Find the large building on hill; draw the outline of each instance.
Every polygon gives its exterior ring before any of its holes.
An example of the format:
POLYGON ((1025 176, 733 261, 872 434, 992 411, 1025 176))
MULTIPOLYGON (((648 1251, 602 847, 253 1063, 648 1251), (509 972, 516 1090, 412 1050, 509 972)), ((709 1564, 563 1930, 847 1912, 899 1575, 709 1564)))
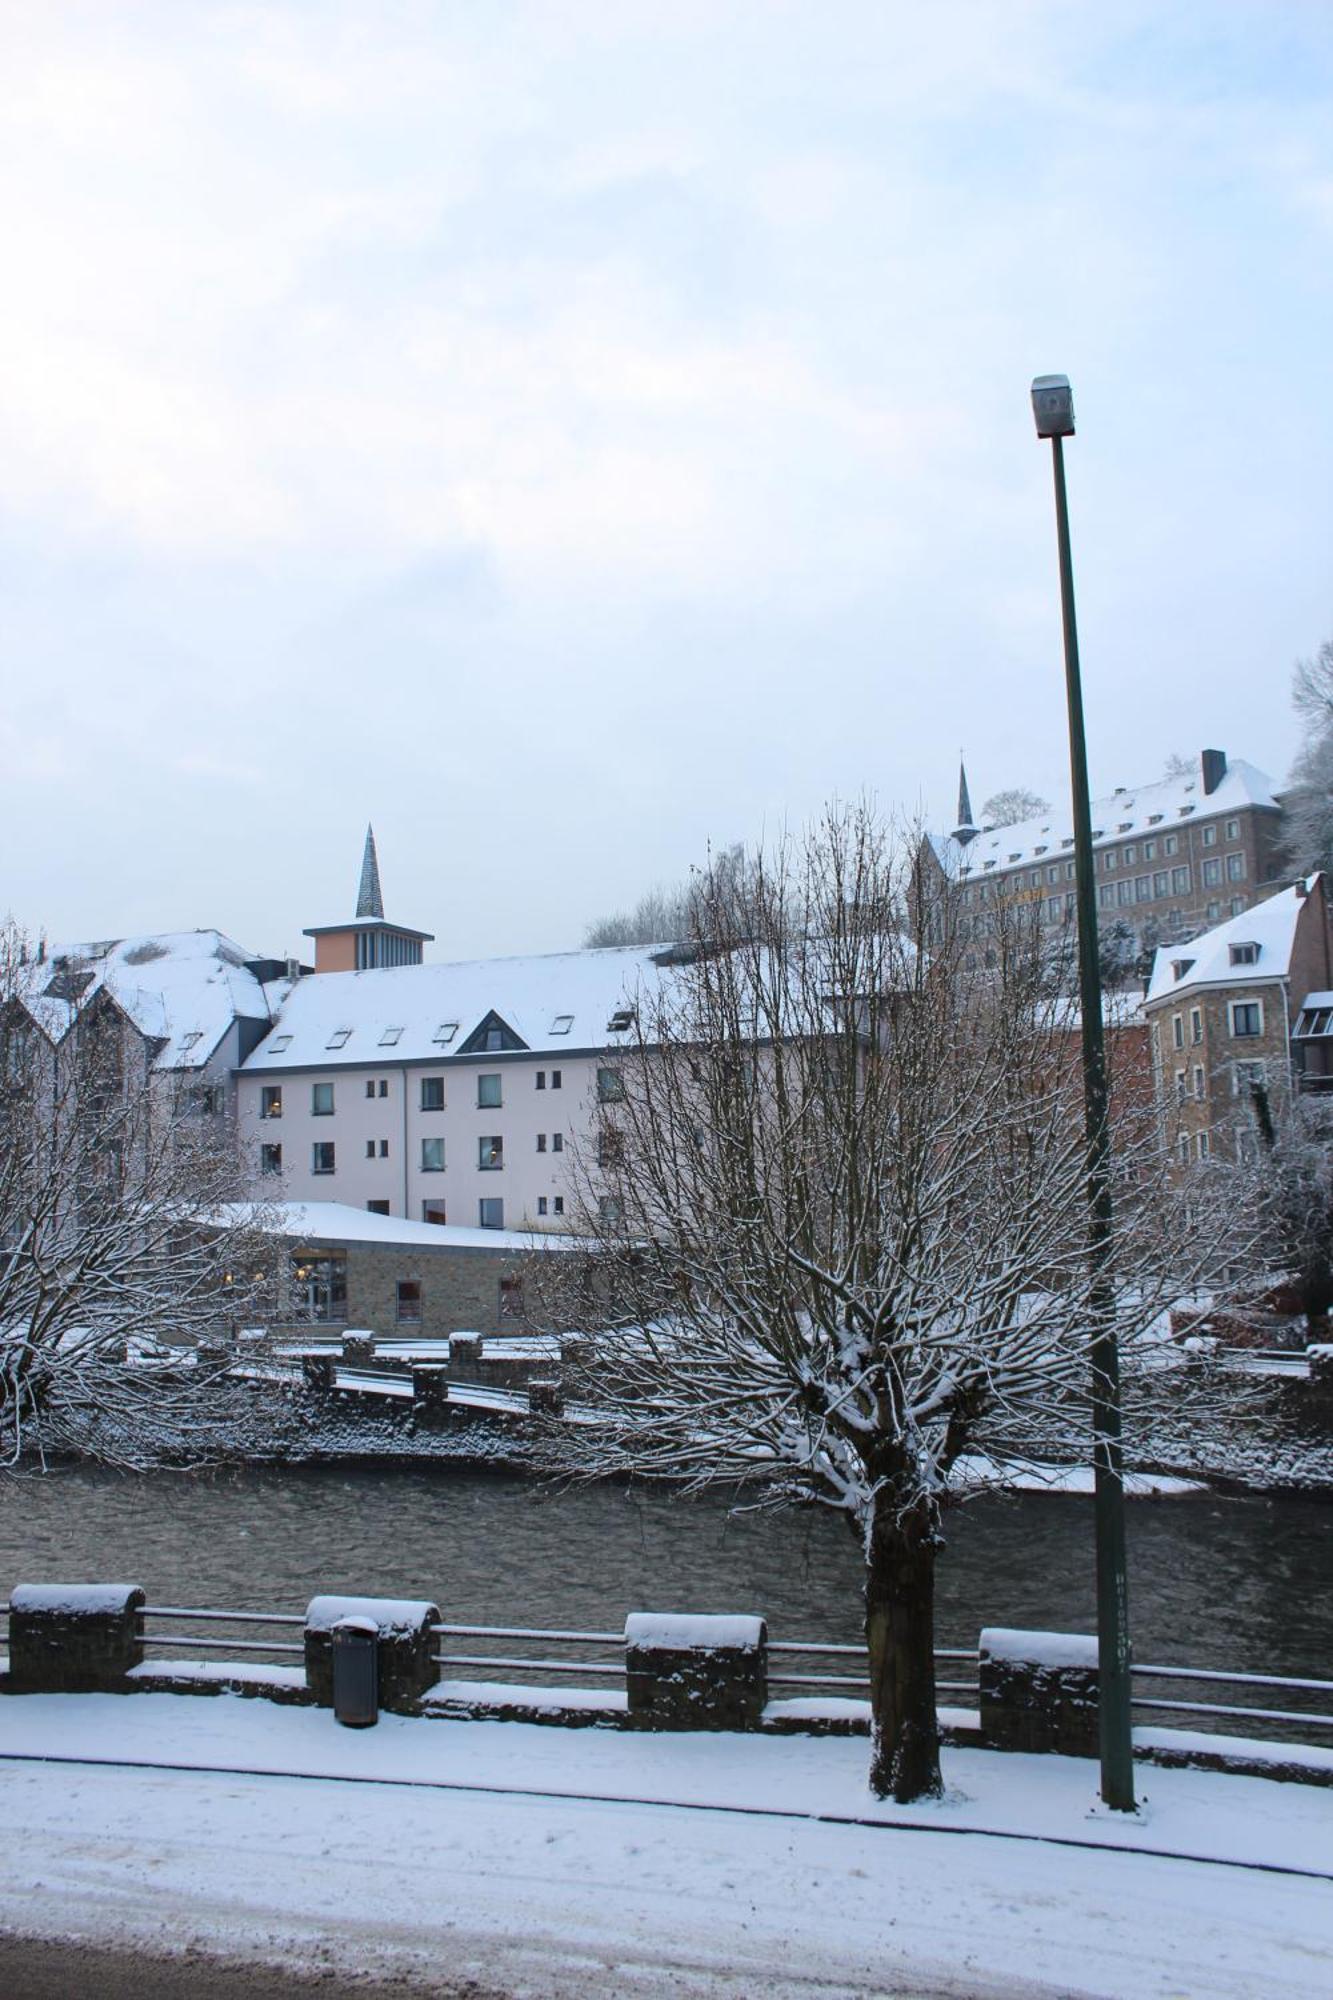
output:
POLYGON ((446 964, 419 963, 422 932, 390 924, 383 916, 370 837, 356 919, 315 932, 320 950, 315 973, 291 988, 268 1034, 240 1065, 237 1076, 239 1139, 271 1190, 295 1201, 336 1202, 419 1223, 514 1230, 563 1230, 575 1211, 576 1176, 590 1174, 598 1107, 621 1094, 617 1052, 634 1043, 634 995, 655 989, 670 954, 661 948, 604 949, 446 964))
MULTIPOLYGON (((1240 913, 1274 893, 1284 878, 1278 843, 1281 810, 1268 777, 1251 764, 1209 748, 1189 771, 1135 787, 1121 787, 1091 804, 1099 925, 1103 937, 1118 923, 1144 948, 1183 939, 1240 913)), ((1051 927, 1070 922, 1074 906, 1073 814, 1067 804, 1017 824, 991 828, 973 823, 965 774, 961 777, 958 822, 949 835, 927 837, 920 859, 928 881, 954 883, 975 933, 984 938, 989 913, 999 901, 1029 903, 1051 927)))

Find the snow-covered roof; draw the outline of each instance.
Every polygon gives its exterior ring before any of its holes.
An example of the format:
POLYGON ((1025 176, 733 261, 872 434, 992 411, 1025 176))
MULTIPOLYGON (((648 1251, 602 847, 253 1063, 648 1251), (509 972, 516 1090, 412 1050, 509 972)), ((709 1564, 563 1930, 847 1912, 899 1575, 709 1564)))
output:
MULTIPOLYGON (((1091 803, 1094 846, 1103 846, 1125 838, 1166 834, 1180 826, 1253 807, 1278 809, 1271 782, 1263 772, 1243 759, 1231 759, 1214 791, 1205 793, 1201 767, 1145 785, 1120 789, 1091 803)), ((949 874, 974 878, 1031 863, 1073 858, 1073 825, 1070 807, 1064 803, 1047 812, 1010 826, 984 831, 962 848, 950 837, 932 836, 930 845, 949 874)))
POLYGON ((286 988, 285 981, 266 989, 246 964, 255 957, 220 932, 210 929, 179 933, 154 934, 56 947, 41 964, 31 964, 27 1009, 50 1039, 57 1041, 100 990, 107 992, 146 1038, 163 1043, 154 1062, 158 1070, 203 1068, 236 1018, 267 1022, 286 988))
POLYGON ((287 1068, 360 1066, 409 1061, 439 1061, 457 1057, 475 1031, 493 1012, 529 1051, 556 1057, 572 1050, 623 1046, 633 1038, 632 1018, 616 1030, 609 1023, 642 992, 655 992, 665 972, 653 959, 667 948, 657 945, 309 975, 296 984, 282 1004, 271 1033, 242 1066, 248 1072, 275 1073, 287 1068))
MULTIPOLYGON (((579 1238, 553 1234, 426 1223, 374 1213, 351 1205, 332 1202, 282 1202, 265 1205, 261 1213, 263 1224, 270 1233, 307 1241, 331 1241, 427 1248, 437 1251, 448 1249, 477 1249, 518 1251, 587 1248, 579 1238)), ((226 1211, 229 1220, 244 1214, 235 1204, 226 1211)))
POLYGON ((1288 976, 1298 922, 1305 904, 1321 878, 1313 876, 1306 882, 1293 885, 1186 943, 1158 948, 1144 1005, 1148 1006, 1204 986, 1260 983, 1288 976), (1232 949, 1255 946, 1255 955, 1236 960, 1232 949))

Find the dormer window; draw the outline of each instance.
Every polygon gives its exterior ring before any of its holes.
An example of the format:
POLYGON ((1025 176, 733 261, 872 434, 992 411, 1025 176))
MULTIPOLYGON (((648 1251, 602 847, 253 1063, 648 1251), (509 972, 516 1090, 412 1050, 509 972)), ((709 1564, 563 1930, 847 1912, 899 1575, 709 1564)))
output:
POLYGON ((1073 846, 1073 836, 1062 838, 1061 843, 1062 849, 1067 849, 1073 846))
POLYGON ((1162 822, 1164 815, 1160 813, 1149 814, 1148 824, 1155 825, 1162 822))
POLYGON ((1234 966, 1251 966, 1258 963, 1260 948, 1258 942, 1237 942, 1230 945, 1229 949, 1230 963, 1234 966))
POLYGON ((1178 981, 1184 978, 1196 962, 1193 958, 1178 958, 1172 961, 1173 976, 1178 981))
POLYGON ((326 1047, 331 1050, 342 1049, 350 1039, 353 1032, 351 1028, 339 1028, 334 1030, 328 1039, 326 1047))
POLYGON ((1034 848, 1034 853, 1037 855, 1043 855, 1048 851, 1046 845, 1039 845, 1034 848))
POLYGON ((1017 863, 1021 858, 1021 853, 1016 851, 1009 854, 1008 859, 1009 863, 1017 863))
POLYGON ((609 1018, 607 1025, 607 1031, 613 1033, 620 1033, 630 1029, 634 1025, 636 1017, 636 1011, 633 1007, 617 1008, 609 1018))
POLYGON ((1119 822, 1117 828, 1117 833, 1125 833, 1132 830, 1133 821, 1119 822))
POLYGON ((386 1028, 380 1037, 379 1046, 396 1046, 400 1039, 403 1031, 401 1026, 386 1028))
POLYGON ((1179 816, 1183 817, 1193 813, 1195 809, 1194 803, 1189 803, 1178 808, 1178 812, 1179 816))
POLYGON ((432 1042, 437 1045, 446 1046, 453 1041, 458 1032, 459 1024, 456 1020, 439 1024, 432 1037, 432 1042))
POLYGON ((554 1016, 548 1032, 552 1035, 567 1035, 571 1031, 574 1017, 571 1013, 559 1013, 554 1016))

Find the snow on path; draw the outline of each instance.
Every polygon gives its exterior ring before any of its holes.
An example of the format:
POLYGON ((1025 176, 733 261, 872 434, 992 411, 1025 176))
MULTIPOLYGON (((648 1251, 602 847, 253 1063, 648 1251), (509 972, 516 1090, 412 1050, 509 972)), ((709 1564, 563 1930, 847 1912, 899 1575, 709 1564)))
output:
POLYGON ((385 1717, 372 1732, 342 1731, 327 1713, 222 1697, 34 1697, 0 1700, 0 1777, 9 1842, 0 1893, 0 1927, 155 1948, 193 1944, 297 1965, 476 1980, 521 1996, 870 1995, 902 1991, 967 1995, 1195 1995, 1224 2000, 1333 1990, 1333 1882, 1249 1869, 1244 1863, 1333 1872, 1333 1793, 1207 1773, 1141 1770, 1148 1807, 1138 1822, 1094 1809, 1095 1767, 1070 1760, 946 1752, 949 1801, 905 1813, 868 1798, 863 1740, 647 1735, 385 1717), (1033 1836, 1226 1857, 1222 1866, 1047 1843, 1033 1836), (224 1773, 13 1761, 18 1758, 155 1759, 224 1773), (1001 1837, 925 1832, 969 1826, 1001 1837), (882 1823, 834 1825, 794 1813, 882 1823))

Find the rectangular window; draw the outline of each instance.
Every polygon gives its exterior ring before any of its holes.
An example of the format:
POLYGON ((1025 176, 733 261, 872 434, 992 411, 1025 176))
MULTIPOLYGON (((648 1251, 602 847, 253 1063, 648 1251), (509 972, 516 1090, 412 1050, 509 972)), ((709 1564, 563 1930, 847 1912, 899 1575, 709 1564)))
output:
POLYGON ((1145 902, 1152 899, 1152 880, 1150 876, 1145 875, 1136 877, 1134 882, 1135 896, 1137 902, 1145 902))
POLYGON ((282 1173, 282 1144, 266 1144, 261 1147, 261 1172, 266 1175, 277 1175, 282 1173))
POLYGON ((1152 879, 1154 898, 1165 898, 1169 892, 1169 875, 1167 871, 1154 872, 1152 879))
POLYGON ((478 1141, 478 1161, 479 1171, 497 1171, 503 1168, 503 1137, 497 1136, 481 1136, 478 1141))
POLYGON ((1059 896, 1051 896, 1046 899, 1046 916, 1051 921, 1057 921, 1061 913, 1061 900, 1059 896))
POLYGON ((1204 861, 1202 865, 1202 877, 1205 887, 1215 887, 1221 884, 1222 876, 1222 867, 1221 860, 1215 856, 1204 861))
POLYGON ((559 1069, 553 1069, 550 1074, 550 1089, 557 1090, 562 1087, 562 1071, 559 1069))
POLYGON ((617 1069, 606 1067, 599 1067, 597 1071, 597 1089, 598 1101, 602 1103, 622 1101, 625 1095, 624 1082, 621 1074, 617 1069))
POLYGON ((1165 854, 1169 857, 1174 856, 1178 851, 1178 835, 1170 834, 1165 837, 1163 845, 1165 854))
POLYGON ((1178 1148, 1178 1156, 1181 1164, 1188 1164, 1189 1156, 1189 1134, 1181 1133, 1178 1138, 1177 1144, 1178 1148))
POLYGON ((1107 872, 1114 871, 1118 866, 1118 852, 1115 850, 1108 850, 1105 855, 1104 860, 1104 865, 1107 872))
POLYGON ((366 1156, 374 1159, 376 1150, 375 1140, 369 1138, 366 1142, 366 1156))
POLYGON ((1190 1037, 1192 1045, 1200 1045, 1203 1040, 1203 1020, 1201 1008, 1196 1007, 1191 1009, 1190 1016, 1190 1037))
POLYGON ((341 1049, 351 1037, 352 1032, 351 1028, 340 1028, 333 1031, 325 1046, 332 1050, 341 1049))
POLYGON ((559 1216, 564 1214, 564 1197, 558 1195, 552 1198, 552 1210, 553 1214, 559 1216))
POLYGON ((1156 857, 1156 842, 1152 840, 1148 840, 1143 843, 1143 858, 1145 862, 1152 862, 1156 857))
POLYGON ((1098 896, 1099 906, 1103 908, 1112 906, 1114 901, 1114 884, 1104 883, 1099 886, 1098 896))
POLYGON ((1253 941, 1242 941, 1231 945, 1229 949, 1229 957, 1231 965, 1254 965, 1258 963, 1260 947, 1258 943, 1253 941))
POLYGON ((1190 871, 1188 866, 1175 866, 1171 872, 1171 878, 1172 892, 1176 894, 1188 894, 1190 889, 1190 871))
POLYGON ((420 1109, 427 1112, 444 1111, 445 1105, 443 1077, 422 1077, 420 1088, 420 1109))
POLYGON ((605 1224, 617 1224, 621 1220, 622 1208, 619 1198, 612 1195, 604 1195, 598 1198, 599 1218, 605 1224))
POLYGON ((335 1143, 330 1142, 314 1142, 312 1146, 312 1173, 316 1175, 332 1174, 336 1171, 335 1162, 335 1143))
POLYGON ((399 1324, 420 1324, 422 1317, 422 1286, 419 1280, 398 1280, 396 1287, 396 1317, 399 1324))
POLYGON ((536 1149, 538 1153, 545 1153, 547 1149, 547 1136, 544 1132, 536 1135, 536 1149))
POLYGON ((1206 915, 1209 922, 1221 919, 1222 907, 1219 899, 1209 899, 1206 908, 1206 915))
POLYGON ((556 1132, 552 1134, 552 1142, 551 1149, 553 1153, 561 1153, 563 1150, 563 1132, 556 1132))
POLYGON ((376 1199, 366 1202, 366 1208, 369 1213, 388 1216, 390 1212, 390 1202, 385 1199, 376 1199))
POLYGON ((479 1226, 483 1228, 502 1229, 504 1225, 504 1207, 502 1198, 489 1197, 479 1199, 479 1226))
POLYGON ((502 1101, 502 1080, 500 1074, 479 1074, 477 1080, 477 1104, 479 1108, 500 1108, 502 1101))
POLYGON ((381 1098, 386 1098, 388 1094, 388 1084, 387 1079, 381 1079, 378 1084, 378 1096, 381 1098))
POLYGON ((1184 1047, 1184 1023, 1182 1015, 1172 1016, 1173 1044, 1175 1048, 1180 1049, 1184 1047))
POLYGON ((1052 886, 1058 883, 1060 876, 1060 871, 1058 865, 1053 865, 1047 867, 1046 876, 1048 886, 1052 886))
POLYGON ((546 1072, 543 1070, 538 1070, 535 1074, 535 1088, 543 1091, 546 1087, 546 1072))
POLYGON ((376 1095, 375 1088, 375 1081, 372 1079, 366 1081, 365 1090, 365 1094, 368 1098, 372 1098, 376 1095))
POLYGON ((1196 1156, 1199 1161, 1205 1160, 1209 1157, 1210 1145, 1209 1135, 1207 1131, 1200 1131, 1195 1138, 1196 1156))
POLYGON ((1131 879, 1122 879, 1117 885, 1117 901, 1119 906, 1126 906, 1132 903, 1134 894, 1134 887, 1131 879))
POLYGON ((424 1223, 443 1227, 447 1221, 446 1204, 442 1198, 424 1200, 422 1206, 422 1219, 424 1223))
POLYGON ((548 1212, 548 1200, 546 1196, 539 1196, 537 1199, 537 1212, 539 1216, 546 1216, 548 1212))
POLYGON ((389 1143, 386 1138, 379 1141, 379 1156, 386 1159, 389 1155, 389 1143))
POLYGON ((1202 1101, 1206 1095, 1205 1068, 1201 1065, 1195 1065, 1193 1069, 1193 1095, 1197 1101, 1202 1101))
POLYGON ((571 1031, 574 1016, 569 1013, 562 1013, 554 1016, 549 1031, 553 1035, 567 1035, 571 1031))
POLYGON ((1226 840, 1235 840, 1240 838, 1240 825, 1239 820, 1233 818, 1226 821, 1225 834, 1226 840))
POLYGON ((1229 903, 1229 914, 1235 916, 1243 913, 1246 907, 1245 898, 1241 896, 1233 896, 1229 903))
POLYGON ((1217 829, 1215 824, 1210 824, 1203 827, 1201 835, 1203 846, 1210 847, 1216 844, 1217 836, 1217 829))
POLYGON ((261 1088, 260 1113, 261 1119, 280 1119, 282 1115, 282 1088, 278 1086, 264 1086, 261 1088))
POLYGON ((1123 863, 1127 868, 1135 865, 1137 858, 1137 848, 1133 845, 1127 845, 1122 851, 1123 863))
POLYGON ((379 1046, 396 1046, 400 1039, 403 1031, 402 1026, 392 1026, 386 1028, 379 1039, 379 1046))
POLYGON ((445 1168, 445 1143, 443 1137, 426 1137, 421 1140, 421 1171, 426 1172, 442 1172, 445 1168))
POLYGON ((499 1281, 499 1316, 500 1320, 522 1321, 525 1316, 523 1285, 520 1277, 502 1277, 499 1281))
POLYGON ((1242 881, 1245 877, 1246 871, 1246 858, 1243 852, 1238 852, 1227 855, 1226 860, 1226 867, 1227 879, 1232 882, 1242 881))
POLYGON ((1184 1104, 1187 1099, 1187 1080, 1186 1071, 1182 1068, 1175 1071, 1175 1080, 1176 1100, 1178 1104, 1184 1104))
POLYGON ((312 1085, 311 1109, 314 1116, 330 1116, 334 1114, 334 1086, 332 1082, 323 1082, 312 1085))
POLYGON ((1262 1032, 1262 1003, 1257 1001, 1230 1003, 1231 1032, 1234 1038, 1258 1037, 1262 1032))

